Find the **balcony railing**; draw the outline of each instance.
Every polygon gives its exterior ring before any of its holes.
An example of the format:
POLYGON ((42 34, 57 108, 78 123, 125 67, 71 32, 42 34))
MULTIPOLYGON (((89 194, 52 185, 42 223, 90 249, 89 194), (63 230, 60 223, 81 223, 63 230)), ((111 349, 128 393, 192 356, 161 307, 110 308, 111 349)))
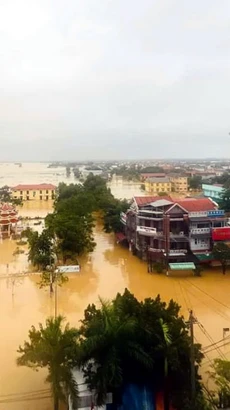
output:
MULTIPOLYGON (((169 252, 169 256, 175 256, 185 254, 183 255, 187 254, 187 249, 170 249, 169 252)), ((165 249, 151 248, 153 247, 149 248, 149 251, 152 252, 158 253, 162 252, 165 253, 165 249)))
POLYGON ((209 234, 210 232, 210 228, 208 227, 204 227, 206 228, 191 228, 190 231, 191 234, 209 234))

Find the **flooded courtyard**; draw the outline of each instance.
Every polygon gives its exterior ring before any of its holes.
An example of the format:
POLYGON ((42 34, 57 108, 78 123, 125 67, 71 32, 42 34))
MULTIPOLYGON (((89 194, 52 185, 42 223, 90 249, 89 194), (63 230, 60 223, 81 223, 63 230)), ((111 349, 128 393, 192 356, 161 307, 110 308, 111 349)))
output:
MULTIPOLYGON (((95 241, 97 245, 92 254, 80 260, 81 268, 80 274, 70 274, 68 282, 58 289, 58 313, 62 315, 73 325, 77 326, 85 308, 90 303, 97 302, 99 294, 102 298, 110 299, 127 287, 139 299, 156 296, 160 294, 163 300, 168 301, 172 298, 181 305, 181 311, 186 319, 189 314, 189 309, 193 309, 199 323, 195 325, 195 338, 205 346, 223 339, 223 328, 230 328, 230 303, 229 299, 230 285, 230 272, 224 277, 219 270, 204 271, 201 278, 190 275, 175 277, 148 273, 146 264, 130 253, 128 249, 122 247, 115 242, 114 236, 104 233, 101 224, 97 223, 95 230, 95 241), (202 326, 209 334, 205 335, 202 326)), ((45 373, 41 371, 35 372, 26 368, 20 368, 16 367, 17 348, 27 337, 29 328, 33 325, 37 326, 38 322, 43 322, 49 316, 54 314, 54 300, 50 297, 48 289, 40 289, 38 285, 40 275, 27 273, 31 271, 27 261, 27 249, 23 247, 25 253, 18 255, 13 255, 17 247, 16 241, 5 239, 0 244, 0 327, 1 331, 0 344, 0 410, 30 410, 51 409, 48 386, 44 383, 45 373)), ((21 216, 44 216, 52 210, 52 203, 44 202, 28 202, 18 211, 21 216)), ((135 194, 140 194, 140 187, 135 185, 116 181, 111 187, 112 191, 116 196, 129 198, 135 194)), ((205 357, 202 371, 204 378, 211 359, 218 356, 218 352, 214 349, 205 357)), ((230 358, 230 347, 227 343, 230 339, 226 338, 226 345, 221 348, 223 354, 230 358)), ((38 175, 32 182, 44 182, 38 175)), ((46 182, 55 182, 51 179, 46 176, 46 182)), ((24 177, 23 183, 31 182, 24 177)))

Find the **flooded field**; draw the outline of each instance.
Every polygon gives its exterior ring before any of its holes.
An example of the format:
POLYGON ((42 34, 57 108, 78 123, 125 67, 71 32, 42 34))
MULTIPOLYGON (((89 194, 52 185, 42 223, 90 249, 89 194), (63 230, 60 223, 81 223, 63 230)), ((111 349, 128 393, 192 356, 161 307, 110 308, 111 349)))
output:
MULTIPOLYGON (((180 304, 183 315, 187 318, 191 307, 200 324, 195 325, 195 338, 206 346, 223 338, 223 328, 230 326, 230 303, 229 299, 230 285, 230 272, 225 277, 218 271, 205 271, 200 278, 187 275, 178 277, 147 273, 147 265, 135 257, 127 250, 116 244, 113 236, 104 233, 100 224, 95 226, 95 240, 98 245, 92 254, 81 260, 81 273, 69 275, 69 281, 63 287, 58 289, 58 313, 64 315, 71 324, 77 326, 85 308, 89 303, 97 302, 99 295, 106 299, 113 298, 117 292, 122 292, 126 287, 140 299, 147 297, 154 297, 160 293, 163 300, 168 301, 172 298, 180 304), (208 332, 212 339, 204 335, 201 324, 208 332)), ((37 274, 28 275, 30 268, 27 261, 26 247, 24 254, 12 256, 17 246, 15 241, 7 239, 0 243, 0 326, 1 330, 0 345, 0 410, 52 410, 50 399, 45 397, 49 396, 48 386, 44 382, 45 372, 38 373, 26 368, 20 368, 16 367, 17 347, 27 338, 28 330, 32 324, 36 325, 54 313, 54 301, 49 295, 48 289, 39 289, 38 284, 39 278, 37 274)), ((52 203, 45 202, 37 204, 31 202, 24 205, 19 212, 23 216, 43 216, 52 210, 52 203)), ((117 196, 123 197, 139 193, 139 188, 132 185, 119 183, 114 185, 113 192, 117 191, 117 196)), ((207 369, 211 358, 218 356, 218 352, 214 350, 204 360, 203 375, 207 369)), ((221 350, 230 358, 230 345, 226 344, 221 350)), ((48 179, 44 182, 54 182, 48 179)), ((24 179, 24 183, 31 181, 24 179)))

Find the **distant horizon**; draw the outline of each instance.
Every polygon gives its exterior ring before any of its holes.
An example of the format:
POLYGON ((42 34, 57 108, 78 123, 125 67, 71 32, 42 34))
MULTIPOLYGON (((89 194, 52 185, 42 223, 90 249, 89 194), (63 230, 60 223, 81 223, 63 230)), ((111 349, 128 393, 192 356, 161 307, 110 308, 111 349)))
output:
POLYGON ((32 163, 43 163, 47 164, 56 163, 71 163, 69 162, 76 163, 82 163, 92 162, 96 163, 105 162, 161 162, 163 161, 168 162, 193 162, 193 161, 197 162, 202 161, 200 162, 219 161, 230 161, 230 157, 208 157, 198 158, 200 157, 194 158, 185 158, 181 157, 175 158, 168 158, 140 158, 129 159, 125 158, 121 159, 70 159, 45 160, 19 160, 21 159, 13 160, 0 160, 0 164, 5 164, 9 163, 9 164, 32 163))

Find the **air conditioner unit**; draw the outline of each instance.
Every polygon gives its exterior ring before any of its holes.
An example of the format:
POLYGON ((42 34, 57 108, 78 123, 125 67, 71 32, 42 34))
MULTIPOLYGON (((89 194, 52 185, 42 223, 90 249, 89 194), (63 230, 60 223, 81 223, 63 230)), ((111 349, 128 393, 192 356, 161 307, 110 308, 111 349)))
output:
POLYGON ((180 236, 184 236, 184 231, 181 231, 180 234, 180 236))

